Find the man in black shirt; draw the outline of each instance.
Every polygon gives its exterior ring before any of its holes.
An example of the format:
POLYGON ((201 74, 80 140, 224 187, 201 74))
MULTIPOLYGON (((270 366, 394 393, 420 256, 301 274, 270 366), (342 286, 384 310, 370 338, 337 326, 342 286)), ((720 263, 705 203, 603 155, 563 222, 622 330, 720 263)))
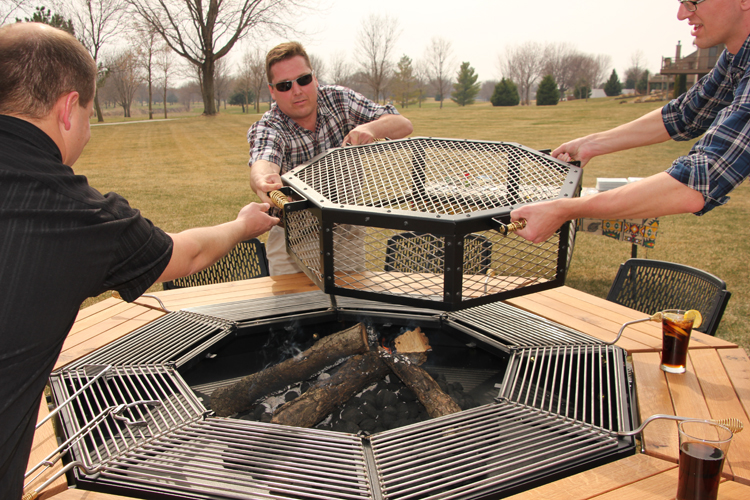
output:
POLYGON ((191 274, 216 262, 239 242, 266 232, 279 221, 265 213, 269 205, 252 203, 242 208, 236 220, 216 226, 193 229, 170 235, 157 228, 116 193, 100 194, 71 169, 90 137, 89 120, 92 112, 97 66, 82 45, 71 35, 40 23, 18 23, 0 28, 0 498, 20 499, 41 396, 50 373, 83 300, 111 289, 118 290, 124 299, 132 302, 156 281, 165 281, 191 274))

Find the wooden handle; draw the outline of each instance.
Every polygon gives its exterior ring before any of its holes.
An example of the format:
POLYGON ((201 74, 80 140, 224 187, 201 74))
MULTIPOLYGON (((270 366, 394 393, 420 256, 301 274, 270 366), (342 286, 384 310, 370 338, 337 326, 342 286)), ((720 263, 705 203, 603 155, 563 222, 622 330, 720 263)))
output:
POLYGON ((283 209, 284 205, 288 202, 287 195, 277 190, 267 193, 269 197, 277 208, 283 209))

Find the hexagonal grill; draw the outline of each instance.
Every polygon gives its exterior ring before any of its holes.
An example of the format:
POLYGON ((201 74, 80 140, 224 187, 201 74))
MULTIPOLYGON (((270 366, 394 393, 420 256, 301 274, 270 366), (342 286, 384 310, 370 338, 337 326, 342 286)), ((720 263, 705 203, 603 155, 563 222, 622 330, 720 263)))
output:
POLYGON ((577 196, 582 169, 517 144, 429 138, 414 138, 335 149, 319 156, 284 175, 285 193, 294 199, 283 207, 288 250, 315 283, 328 293, 448 310, 460 309, 563 285, 575 235, 570 224, 565 224, 557 234, 541 245, 534 245, 504 230, 513 208, 538 201, 577 196))

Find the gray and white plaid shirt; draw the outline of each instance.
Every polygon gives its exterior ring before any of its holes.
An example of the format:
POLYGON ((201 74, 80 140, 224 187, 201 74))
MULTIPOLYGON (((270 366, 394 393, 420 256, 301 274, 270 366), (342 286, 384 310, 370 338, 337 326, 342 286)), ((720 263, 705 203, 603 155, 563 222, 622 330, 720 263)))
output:
POLYGON ((353 90, 339 86, 320 86, 318 90, 316 131, 312 132, 300 126, 281 111, 275 103, 248 131, 247 138, 250 145, 250 165, 259 160, 266 160, 280 166, 282 174, 332 148, 340 147, 347 134, 358 125, 371 122, 385 114, 399 114, 391 104, 384 106, 371 101, 353 90))

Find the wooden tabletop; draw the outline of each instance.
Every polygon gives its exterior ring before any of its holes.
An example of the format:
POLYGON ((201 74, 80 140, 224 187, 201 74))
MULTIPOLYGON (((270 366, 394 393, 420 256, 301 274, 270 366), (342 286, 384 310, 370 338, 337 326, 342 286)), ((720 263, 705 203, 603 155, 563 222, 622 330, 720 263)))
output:
MULTIPOLYGON (((697 332, 692 333, 687 373, 680 375, 666 374, 659 369, 661 330, 659 323, 647 321, 627 327, 617 344, 631 354, 637 391, 638 407, 641 422, 655 413, 713 419, 735 417, 750 425, 750 360, 744 350, 734 344, 697 332)), ((638 454, 517 495, 513 499, 638 499, 674 499, 676 488, 678 448, 676 422, 659 419, 645 428, 642 438, 643 454, 638 454)), ((567 287, 562 287, 509 300, 510 304, 605 341, 613 341, 624 322, 645 318, 644 314, 567 287)), ((131 305, 113 297, 81 310, 64 346, 56 367, 61 367, 164 315, 154 298, 141 297, 131 305)), ((170 310, 263 297, 312 291, 318 289, 303 273, 159 292, 154 294, 170 310)), ((734 436, 724 470, 726 478, 719 491, 719 499, 750 499, 750 429, 734 436)), ((43 490, 39 498, 53 497, 57 500, 114 500, 124 497, 67 489, 64 480, 60 479, 43 490)), ((36 434, 29 466, 36 465, 57 447, 50 423, 46 423, 36 434)), ((57 469, 53 468, 28 486, 27 492, 37 488, 57 469)), ((48 409, 43 401, 39 419, 43 418, 48 409)))

